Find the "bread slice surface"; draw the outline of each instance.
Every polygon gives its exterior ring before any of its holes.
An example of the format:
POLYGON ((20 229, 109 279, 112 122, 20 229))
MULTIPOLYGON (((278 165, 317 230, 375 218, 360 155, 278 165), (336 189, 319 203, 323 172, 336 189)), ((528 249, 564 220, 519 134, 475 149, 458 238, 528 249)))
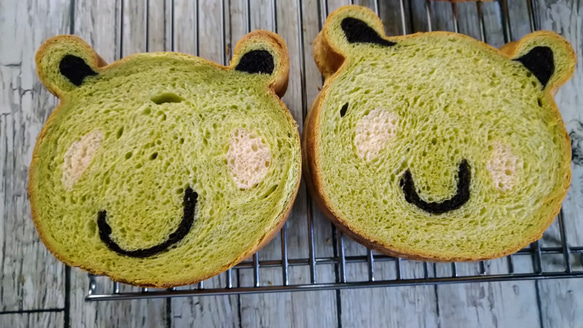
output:
POLYGON ((267 31, 255 31, 243 38, 237 45, 232 63, 228 68, 197 57, 175 53, 155 53, 135 54, 107 66, 85 42, 73 36, 59 36, 46 41, 37 54, 38 73, 46 87, 61 99, 60 104, 47 121, 37 141, 30 170, 29 189, 34 220, 42 240, 55 256, 69 265, 78 266, 95 274, 105 274, 116 280, 142 286, 168 287, 198 282, 221 272, 247 258, 270 240, 284 224, 298 189, 301 173, 301 157, 297 125, 278 95, 285 93, 289 69, 286 45, 280 37, 267 31))
POLYGON ((445 32, 422 33, 398 37, 384 37, 382 22, 370 10, 356 6, 345 6, 332 13, 314 43, 314 58, 327 81, 308 115, 304 131, 305 172, 311 192, 323 211, 342 229, 360 242, 391 255, 441 261, 489 259, 509 254, 540 238, 557 214, 570 183, 570 141, 552 95, 574 72, 575 58, 572 48, 564 39, 552 32, 536 32, 499 50, 466 36, 445 32))

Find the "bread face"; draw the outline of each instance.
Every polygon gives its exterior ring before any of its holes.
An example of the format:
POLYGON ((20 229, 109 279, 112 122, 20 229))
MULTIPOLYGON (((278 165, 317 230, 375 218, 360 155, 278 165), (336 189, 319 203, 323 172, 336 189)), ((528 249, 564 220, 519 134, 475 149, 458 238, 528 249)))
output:
POLYGON ((167 287, 197 282, 219 273, 251 255, 274 236, 285 221, 298 189, 301 172, 301 158, 297 125, 277 95, 285 92, 289 70, 286 46, 282 39, 270 32, 256 31, 244 37, 237 45, 231 67, 224 67, 200 58, 176 53, 150 53, 133 55, 107 66, 85 42, 73 36, 61 36, 48 40, 37 53, 36 61, 39 75, 47 88, 61 99, 60 104, 46 123, 37 141, 30 170, 29 190, 35 224, 44 243, 61 261, 97 274, 105 274, 116 280, 143 286, 167 287))
POLYGON ((573 74, 575 60, 573 50, 565 40, 552 32, 536 32, 500 51, 466 36, 445 32, 423 33, 399 37, 384 37, 381 20, 368 9, 348 5, 332 13, 314 43, 314 58, 327 81, 307 117, 304 139, 305 171, 310 189, 320 207, 340 228, 359 241, 382 252, 411 258, 443 261, 490 259, 514 252, 539 238, 557 214, 570 183, 570 142, 560 115, 551 94, 573 74))

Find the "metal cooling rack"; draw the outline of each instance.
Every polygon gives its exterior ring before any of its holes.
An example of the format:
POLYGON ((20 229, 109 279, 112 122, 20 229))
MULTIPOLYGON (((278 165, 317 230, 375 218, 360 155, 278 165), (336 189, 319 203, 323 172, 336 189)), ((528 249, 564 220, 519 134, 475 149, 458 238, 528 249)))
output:
MULTIPOLYGON (((89 275, 89 288, 85 300, 92 301, 238 294, 273 292, 306 291, 375 287, 443 284, 448 283, 530 280, 561 278, 583 278, 583 245, 568 246, 562 209, 553 225, 546 233, 543 241, 536 242, 512 255, 501 259, 471 263, 428 263, 395 258, 377 253, 358 245, 328 223, 315 225, 312 216, 312 203, 308 194, 306 222, 308 241, 305 245, 307 257, 290 257, 288 253, 288 222, 283 228, 279 236, 266 248, 278 248, 274 243, 280 242, 281 252, 277 258, 260 259, 258 252, 252 258, 217 276, 194 285, 168 289, 140 288, 111 281, 106 277, 89 275), (325 250, 315 245, 316 229, 330 229, 332 237, 325 250), (348 250, 360 247, 356 255, 348 254, 348 250), (269 272, 269 280, 262 279, 269 272), (334 254, 329 256, 322 256, 318 254, 334 254)), ((488 12, 496 12, 502 27, 501 31, 504 43, 511 41, 511 20, 507 0, 497 0, 496 2, 451 4, 452 31, 456 32, 460 29, 458 12, 461 6, 476 6, 482 42, 486 41, 487 25, 484 12, 486 6, 496 6, 488 12)), ((371 0, 373 9, 378 13, 379 5, 391 2, 400 10, 402 31, 407 34, 412 28, 406 17, 413 16, 411 3, 406 0, 371 0)), ((533 0, 511 0, 524 1, 529 15, 528 21, 531 32, 538 29, 533 0)), ((428 0, 420 1, 427 17, 426 29, 431 32, 435 4, 428 0)), ((300 58, 304 118, 307 110, 305 84, 305 61, 312 58, 300 58)), ((328 13, 328 0, 319 0, 318 7, 321 27, 328 13)), ((283 0, 277 4, 272 0, 274 26, 277 26, 276 5, 284 6, 289 3, 283 0)), ((298 28, 300 48, 303 55, 303 32, 300 23, 298 28)), ((298 22, 302 22, 303 12, 297 11, 298 22)), ((302 8, 302 0, 297 0, 297 8, 302 8)), ((226 1, 223 0, 223 16, 226 1)), ((251 17, 247 17, 249 26, 251 17)), ((226 36, 223 29, 223 41, 226 36)))

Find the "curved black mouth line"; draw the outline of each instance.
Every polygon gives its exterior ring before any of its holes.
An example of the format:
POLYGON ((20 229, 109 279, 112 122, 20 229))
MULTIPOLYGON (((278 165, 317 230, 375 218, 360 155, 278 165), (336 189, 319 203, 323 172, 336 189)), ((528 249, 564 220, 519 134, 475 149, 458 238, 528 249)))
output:
POLYGON ((417 193, 411 173, 408 169, 401 179, 400 184, 405 196, 405 200, 410 203, 427 212, 434 214, 440 214, 457 209, 464 205, 469 200, 470 196, 471 168, 465 159, 460 162, 459 166, 457 188, 456 194, 451 198, 441 202, 427 202, 421 199, 417 193))
POLYGON ((198 197, 198 194, 189 187, 185 189, 183 208, 183 217, 177 229, 169 235, 167 240, 162 243, 145 249, 129 250, 125 250, 112 240, 111 237, 112 230, 106 219, 106 211, 104 210, 99 212, 97 221, 100 238, 106 245, 111 250, 119 254, 137 258, 144 258, 149 257, 166 250, 171 246, 182 240, 190 231, 194 222, 195 209, 198 197))

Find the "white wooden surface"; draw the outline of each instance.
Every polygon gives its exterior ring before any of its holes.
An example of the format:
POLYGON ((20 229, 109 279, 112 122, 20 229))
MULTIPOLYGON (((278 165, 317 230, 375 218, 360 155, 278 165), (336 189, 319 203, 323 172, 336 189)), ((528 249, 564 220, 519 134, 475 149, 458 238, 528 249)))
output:
MULTIPOLYGON (((536 0, 537 6, 539 10, 540 28, 555 30, 570 40, 578 55, 578 61, 575 75, 566 85, 561 88, 555 98, 572 138, 580 141, 583 136, 583 97, 581 93, 583 85, 583 4, 579 1, 564 1, 536 0)), ((583 280, 578 280, 550 281, 537 282, 537 286, 541 302, 542 326, 546 328, 583 327, 583 292, 583 280)), ((569 218, 566 222, 567 240, 570 245, 583 245, 583 162, 572 165, 573 171, 572 184, 563 207, 565 217, 569 218)), ((583 155, 583 143, 579 142, 575 151, 583 155)), ((574 259, 575 263, 581 266, 581 259, 574 259)), ((542 241, 549 243, 546 239, 542 241)))
POLYGON ((34 52, 43 40, 53 35, 70 32, 70 0, 57 0, 50 2, 42 0, 25 1, 4 1, 0 2, 0 73, 1 88, 0 103, 0 256, 0 311, 32 310, 42 308, 62 308, 64 304, 64 266, 51 256, 39 240, 32 222, 26 188, 28 169, 36 139, 45 120, 56 104, 55 98, 47 92, 38 80, 33 64, 34 52))
MULTIPOLYGON (((260 28, 278 32, 287 42, 291 62, 290 83, 284 101, 300 125, 323 81, 312 59, 311 43, 328 13, 351 0, 221 0, 111 0, 33 0, 26 2, 0 1, 0 91, 0 214, 0 272, 0 327, 340 327, 583 327, 583 280, 559 280, 387 288, 317 292, 198 297, 135 301, 88 303, 84 301, 88 282, 88 276, 76 268, 69 272, 42 247, 32 224, 26 191, 26 175, 36 136, 57 101, 38 82, 33 63, 34 53, 45 38, 62 33, 74 33, 86 39, 108 63, 135 52, 171 50, 193 54, 227 64, 234 44, 250 30, 260 28)), ((571 41, 579 56, 576 75, 557 94, 556 99, 570 132, 583 139, 583 72, 583 4, 576 0, 534 0, 538 28, 556 30, 571 41)), ((434 29, 452 30, 456 29, 451 4, 433 2, 429 7, 434 16, 428 22, 425 0, 402 1, 407 21, 401 22, 401 0, 354 0, 380 13, 388 36, 434 29)), ((308 258, 308 228, 305 217, 310 216, 314 224, 316 256, 334 256, 332 245, 340 236, 313 204, 303 185, 286 228, 289 258, 308 258)), ((573 165, 573 184, 564 205, 569 245, 583 245, 583 165, 573 165)), ((496 46, 504 44, 503 24, 497 3, 485 3, 480 7, 484 14, 484 37, 487 42, 496 46)), ((526 1, 507 0, 512 17, 510 39, 515 41, 530 31, 526 1)), ((475 4, 457 4, 459 31, 479 39, 482 35, 475 4)), ((282 252, 280 235, 258 255, 261 260, 280 259, 282 252)), ((289 267, 289 283, 310 283, 311 275, 307 268, 289 267)), ((259 282, 264 285, 279 284, 284 280, 280 269, 262 271, 259 282)), ((367 279, 368 269, 364 264, 346 266, 348 281, 367 279)), ((376 279, 394 278, 395 262, 375 263, 376 279)), ((424 277, 423 263, 403 262, 402 271, 405 277, 424 277)), ((319 266, 315 277, 317 282, 334 282, 337 276, 333 266, 319 266)), ((250 285, 254 283, 252 269, 232 273, 235 284, 250 285)), ((347 255, 366 255, 365 248, 343 236, 347 255)), ((540 244, 557 246, 558 228, 555 223, 540 244)), ((502 272, 506 269, 503 259, 484 263, 489 272, 502 272)), ((450 265, 427 266, 430 275, 451 273, 450 265)), ((458 265, 458 274, 475 274, 479 264, 458 265)), ((206 287, 225 286, 226 278, 222 275, 206 283, 206 287)), ((530 271, 531 262, 516 259, 516 269, 530 271)), ((546 266, 563 265, 557 258, 542 258, 546 266)), ((573 258, 573 265, 581 265, 581 260, 573 258)), ((583 154, 583 141, 576 150, 583 154)), ((99 278, 99 285, 106 285, 105 278, 99 278)))

